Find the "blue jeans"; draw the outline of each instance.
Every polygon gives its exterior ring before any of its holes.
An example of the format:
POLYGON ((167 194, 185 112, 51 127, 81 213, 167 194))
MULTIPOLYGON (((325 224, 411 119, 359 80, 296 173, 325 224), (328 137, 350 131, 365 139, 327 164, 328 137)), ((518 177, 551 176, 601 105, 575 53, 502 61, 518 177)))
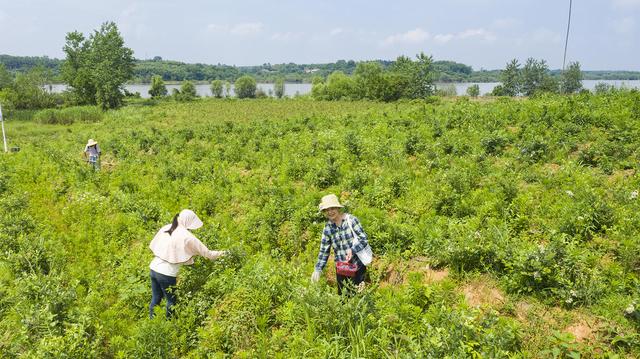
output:
POLYGON ((158 273, 150 269, 151 286, 152 290, 152 298, 149 306, 150 318, 154 318, 154 307, 160 303, 163 298, 166 298, 166 317, 169 318, 172 313, 171 307, 176 303, 176 296, 174 292, 176 284, 176 278, 158 273))
POLYGON ((96 155, 89 155, 88 160, 89 164, 96 170, 98 170, 100 169, 99 160, 98 156, 96 155))

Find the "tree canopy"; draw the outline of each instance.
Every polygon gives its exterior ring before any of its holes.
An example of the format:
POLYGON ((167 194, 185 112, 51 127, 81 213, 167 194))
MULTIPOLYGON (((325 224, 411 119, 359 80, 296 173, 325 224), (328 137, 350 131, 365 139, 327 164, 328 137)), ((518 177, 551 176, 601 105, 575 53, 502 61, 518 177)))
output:
POLYGON ((161 76, 156 75, 152 77, 151 86, 151 87, 148 91, 152 98, 157 98, 161 97, 166 96, 168 92, 163 80, 161 76))
POLYGON ((422 53, 417 55, 415 61, 405 56, 400 56, 393 65, 386 68, 377 62, 359 62, 352 77, 338 70, 331 74, 325 83, 321 78, 315 79, 313 83, 312 94, 313 98, 329 100, 350 99, 363 99, 387 101, 392 101, 402 98, 416 99, 425 98, 434 93, 433 80, 434 76, 431 57, 422 53))
POLYGON ((579 62, 571 62, 569 65, 567 70, 562 73, 561 78, 561 82, 560 89, 562 93, 568 94, 577 92, 582 89, 582 80, 583 76, 581 71, 579 62))
POLYGON ((235 93, 238 98, 252 98, 256 97, 256 87, 257 87, 255 79, 250 76, 246 75, 239 78, 235 83, 235 93))
POLYGON ((222 98, 224 90, 224 84, 222 80, 217 79, 211 82, 211 91, 213 96, 217 98, 222 98))
POLYGON ((284 96, 285 92, 285 83, 284 78, 278 78, 274 84, 274 94, 277 98, 281 98, 284 96))
POLYGON ((568 75, 566 71, 561 79, 562 84, 559 82, 557 77, 552 75, 545 60, 539 60, 529 57, 521 69, 517 59, 511 60, 500 74, 501 85, 496 86, 493 91, 493 95, 502 96, 516 96, 521 95, 528 96, 532 96, 538 93, 546 93, 544 92, 556 93, 560 92, 560 85, 565 86, 564 82, 568 81, 566 85, 574 92, 581 88, 581 73, 578 64, 576 73, 575 67, 568 75))
POLYGON ((87 39, 82 33, 75 31, 67 34, 66 43, 63 49, 66 55, 66 59, 62 67, 62 76, 64 80, 71 88, 78 102, 82 104, 97 104, 104 109, 119 107, 122 103, 123 95, 122 88, 125 82, 132 78, 134 64, 133 51, 124 46, 124 41, 115 23, 111 22, 106 22, 87 39))

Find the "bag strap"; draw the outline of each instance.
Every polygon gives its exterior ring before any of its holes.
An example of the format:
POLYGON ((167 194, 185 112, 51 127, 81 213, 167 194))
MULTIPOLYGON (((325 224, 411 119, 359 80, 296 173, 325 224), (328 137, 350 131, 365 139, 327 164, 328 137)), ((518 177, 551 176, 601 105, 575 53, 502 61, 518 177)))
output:
POLYGON ((346 217, 347 223, 352 233, 353 238, 352 239, 352 245, 354 245, 359 242, 359 238, 353 228, 352 223, 352 219, 350 214, 346 214, 346 217))

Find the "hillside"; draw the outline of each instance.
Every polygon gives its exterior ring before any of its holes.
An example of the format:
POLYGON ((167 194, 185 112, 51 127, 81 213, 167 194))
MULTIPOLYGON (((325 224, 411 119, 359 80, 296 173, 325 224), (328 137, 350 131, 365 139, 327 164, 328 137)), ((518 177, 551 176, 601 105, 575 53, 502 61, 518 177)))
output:
MULTIPOLYGON (((159 57, 152 59, 136 61, 132 83, 149 83, 152 76, 157 75, 162 76, 165 81, 210 81, 216 79, 221 79, 233 82, 242 75, 251 75, 259 82, 273 83, 277 78, 283 78, 289 83, 302 82, 310 83, 315 76, 326 77, 334 71, 341 71, 347 74, 352 74, 358 62, 341 60, 334 63, 316 64, 265 64, 254 66, 234 66, 219 64, 215 65, 203 64, 192 64, 176 61, 164 60, 159 57)), ((452 61, 436 60, 434 66, 436 81, 441 82, 499 82, 500 70, 473 70, 471 66, 452 61)), ((50 71, 51 81, 60 82, 60 67, 63 61, 46 57, 32 57, 0 55, 0 62, 12 73, 26 72, 37 66, 42 66, 50 71)), ((583 71, 584 80, 640 80, 640 71, 615 71, 583 71)), ((376 60, 386 67, 390 66, 394 61, 376 60)), ((553 76, 559 76, 561 70, 553 70, 549 72, 553 76)))

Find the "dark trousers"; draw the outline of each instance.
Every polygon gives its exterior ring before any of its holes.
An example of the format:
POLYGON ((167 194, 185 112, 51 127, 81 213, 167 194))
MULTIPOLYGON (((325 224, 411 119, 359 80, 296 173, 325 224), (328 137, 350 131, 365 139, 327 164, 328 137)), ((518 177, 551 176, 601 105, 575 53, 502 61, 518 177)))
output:
POLYGON ((150 273, 152 293, 152 298, 149 306, 150 318, 154 318, 154 307, 160 303, 163 298, 166 298, 166 317, 169 318, 172 313, 171 307, 176 303, 176 296, 174 292, 174 289, 176 285, 176 277, 173 277, 161 274, 151 270, 150 273))
POLYGON ((343 289, 345 290, 345 294, 349 295, 353 295, 355 291, 354 292, 355 287, 361 283, 365 280, 366 268, 363 264, 359 263, 359 267, 354 277, 349 277, 337 274, 336 274, 338 289, 338 294, 342 296, 343 289))

